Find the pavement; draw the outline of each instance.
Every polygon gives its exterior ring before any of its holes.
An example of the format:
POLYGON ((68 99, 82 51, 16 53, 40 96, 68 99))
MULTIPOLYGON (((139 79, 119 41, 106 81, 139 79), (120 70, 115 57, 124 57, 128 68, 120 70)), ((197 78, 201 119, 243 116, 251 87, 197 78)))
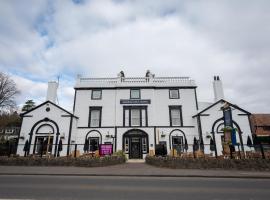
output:
POLYGON ((29 166, 0 166, 0 176, 3 175, 47 175, 70 176, 113 176, 136 177, 191 177, 214 178, 247 178, 266 179, 270 179, 270 172, 264 171, 251 171, 229 170, 223 170, 215 169, 211 170, 189 169, 172 169, 155 167, 141 162, 128 162, 128 163, 110 166, 104 167, 59 167, 29 166))

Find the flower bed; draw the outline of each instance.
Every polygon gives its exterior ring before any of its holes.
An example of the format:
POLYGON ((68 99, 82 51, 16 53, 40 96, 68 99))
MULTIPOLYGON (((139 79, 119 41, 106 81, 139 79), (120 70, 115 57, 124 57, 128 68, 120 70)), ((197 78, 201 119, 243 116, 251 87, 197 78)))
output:
POLYGON ((147 156, 146 159, 146 163, 150 165, 154 165, 154 166, 170 168, 185 169, 224 169, 245 170, 257 170, 270 171, 270 160, 268 159, 227 159, 205 158, 185 158, 166 156, 168 157, 163 157, 147 156))
POLYGON ((0 157, 0 165, 13 166, 69 166, 90 167, 99 167, 113 165, 125 163, 125 157, 123 156, 107 156, 103 157, 80 157, 76 158, 68 157, 48 158, 32 157, 0 157))

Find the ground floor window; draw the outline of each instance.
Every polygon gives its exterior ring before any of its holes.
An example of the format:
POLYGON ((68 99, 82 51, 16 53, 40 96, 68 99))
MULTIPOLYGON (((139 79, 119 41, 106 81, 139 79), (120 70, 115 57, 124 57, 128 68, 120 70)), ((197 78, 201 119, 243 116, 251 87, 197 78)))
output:
POLYGON ((172 145, 173 149, 175 149, 180 152, 183 152, 184 150, 184 143, 183 136, 172 136, 172 145))
POLYGON ((49 137, 50 136, 36 136, 36 138, 34 146, 34 153, 37 154, 43 154, 43 155, 48 153, 52 153, 53 141, 53 136, 49 137))
POLYGON ((95 151, 99 150, 99 138, 97 137, 90 137, 88 138, 89 142, 89 150, 91 151, 95 151))

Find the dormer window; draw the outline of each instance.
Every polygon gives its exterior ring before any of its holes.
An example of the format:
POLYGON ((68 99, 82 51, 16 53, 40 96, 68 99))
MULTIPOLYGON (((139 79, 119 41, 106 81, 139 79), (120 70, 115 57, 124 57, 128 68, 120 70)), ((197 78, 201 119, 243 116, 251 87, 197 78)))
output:
POLYGON ((140 89, 131 89, 130 92, 130 99, 140 99, 140 89))

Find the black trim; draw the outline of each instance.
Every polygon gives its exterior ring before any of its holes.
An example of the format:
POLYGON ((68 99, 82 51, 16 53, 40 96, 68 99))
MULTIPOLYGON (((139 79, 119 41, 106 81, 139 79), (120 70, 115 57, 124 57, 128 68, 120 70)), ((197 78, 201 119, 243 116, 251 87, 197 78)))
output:
POLYGON ((236 114, 239 116, 249 116, 249 114, 236 114))
POLYGON ((71 139, 71 135, 73 123, 73 117, 71 117, 70 120, 69 130, 68 141, 67 152, 67 156, 69 156, 70 145, 71 139))
POLYGON ((199 110, 198 103, 197 95, 196 88, 194 88, 195 98, 196 105, 196 109, 199 110))
POLYGON ((171 110, 174 109, 179 109, 180 113, 180 127, 184 126, 183 125, 182 111, 182 107, 180 104, 179 106, 175 105, 170 105, 169 108, 169 113, 170 123, 170 127, 176 127, 178 126, 174 126, 172 125, 172 121, 171 110))
POLYGON ((73 114, 75 111, 75 107, 77 95, 77 90, 75 90, 74 95, 73 108, 73 114))
MULTIPOLYGON (((138 86, 130 87, 132 86, 128 86, 126 87, 97 87, 99 88, 95 87, 81 87, 73 88, 76 90, 87 90, 98 89, 107 90, 124 89, 138 89, 138 86)), ((165 90, 173 88, 178 89, 176 88, 181 89, 193 89, 198 87, 196 86, 184 86, 176 87, 178 86, 172 87, 174 86, 168 87, 162 87, 148 86, 150 87, 142 86, 144 87, 139 87, 139 89, 167 89, 165 90)))
POLYGON ((184 142, 186 140, 186 136, 184 132, 182 130, 178 129, 175 129, 171 131, 169 135, 169 149, 171 149, 172 143, 172 136, 171 136, 174 131, 178 131, 182 133, 184 136, 184 142))
POLYGON ((115 149, 114 149, 116 153, 117 149, 117 128, 115 126, 115 130, 114 141, 114 145, 115 149))
MULTIPOLYGON (((48 118, 44 118, 44 119, 37 121, 32 127, 29 134, 30 135, 29 142, 31 148, 31 144, 33 135, 34 128, 35 129, 38 125, 39 124, 43 122, 50 122, 54 124, 56 128, 56 133, 55 131, 57 138, 58 138, 60 134, 58 124, 54 121, 48 118)), ((28 156, 31 149, 30 147, 27 153, 28 156)))
POLYGON ((138 126, 108 126, 94 127, 90 127, 86 126, 88 127, 78 127, 76 128, 82 129, 97 128, 155 128, 153 127, 162 128, 179 128, 177 127, 182 128, 195 128, 195 126, 140 126, 142 127, 138 126))
POLYGON ((130 89, 130 99, 141 99, 141 90, 138 88, 134 88, 130 89), (137 98, 132 98, 132 91, 139 91, 139 97, 137 98))
POLYGON ((44 126, 50 126, 53 130, 52 134, 54 134, 54 129, 52 125, 48 124, 43 124, 39 126, 36 131, 36 134, 49 134, 47 133, 38 133, 39 129, 43 127, 44 126))
POLYGON ((202 135, 202 131, 201 122, 200 116, 198 116, 197 121, 198 125, 198 129, 200 140, 201 141, 203 137, 202 135))
POLYGON ((71 117, 71 115, 61 115, 61 117, 71 117))
POLYGON ((197 115, 200 116, 210 116, 210 114, 199 114, 201 115, 197 115))
POLYGON ((156 143, 157 145, 156 140, 156 128, 158 127, 154 127, 154 144, 155 142, 154 147, 156 150, 156 143))
MULTIPOLYGON (((251 123, 251 115, 246 116, 248 117, 249 125, 251 134, 256 134, 254 133, 253 132, 253 131, 251 123)), ((252 140, 252 137, 251 138, 252 140)))
POLYGON ((92 89, 91 94, 91 100, 101 100, 102 98, 102 89, 92 89), (100 91, 100 97, 98 98, 94 98, 93 96, 93 92, 95 92, 96 91, 100 91))
MULTIPOLYGON (((222 133, 218 131, 220 127, 220 126, 224 126, 224 123, 220 123, 217 127, 216 129, 216 133, 222 133)), ((222 132, 223 134, 223 131, 222 132)))
POLYGON ((101 127, 102 115, 102 107, 98 106, 93 106, 89 107, 89 112, 88 127, 90 128, 94 128, 101 127), (98 110, 100 112, 99 119, 99 126, 95 127, 92 127, 91 124, 91 112, 94 110, 98 110))
POLYGON ((98 132, 100 136, 100 144, 102 144, 102 135, 99 131, 94 129, 94 130, 89 131, 86 135, 85 138, 86 139, 87 139, 89 134, 92 132, 98 132))
POLYGON ((180 99, 179 89, 177 89, 173 88, 175 89, 171 88, 169 90, 169 99, 180 99), (176 90, 178 94, 177 97, 178 98, 172 98, 171 96, 171 92, 172 90, 176 90))
POLYGON ((22 117, 33 117, 33 115, 25 115, 22 117))
POLYGON ((198 116, 199 115, 200 115, 207 110, 220 103, 225 103, 225 102, 229 104, 229 106, 234 107, 234 108, 239 110, 247 114, 247 115, 251 115, 251 113, 241 108, 236 105, 232 104, 229 102, 222 99, 220 99, 220 100, 214 103, 203 110, 197 114, 193 116, 193 118, 198 116))
POLYGON ((22 117, 23 117, 27 114, 39 108, 48 103, 49 103, 63 111, 74 117, 78 119, 79 118, 66 110, 50 101, 45 101, 45 102, 37 106, 32 109, 21 114, 19 115, 22 117))

